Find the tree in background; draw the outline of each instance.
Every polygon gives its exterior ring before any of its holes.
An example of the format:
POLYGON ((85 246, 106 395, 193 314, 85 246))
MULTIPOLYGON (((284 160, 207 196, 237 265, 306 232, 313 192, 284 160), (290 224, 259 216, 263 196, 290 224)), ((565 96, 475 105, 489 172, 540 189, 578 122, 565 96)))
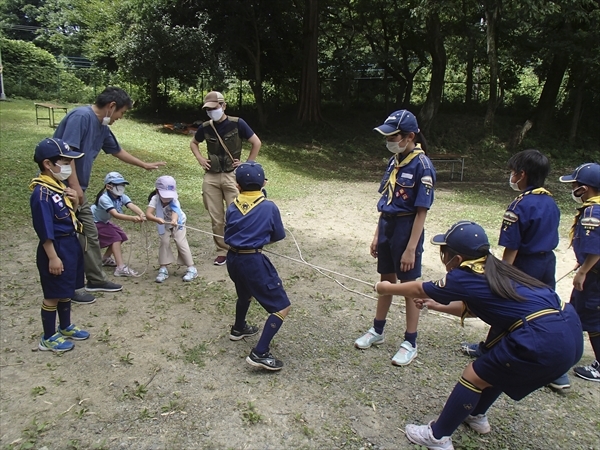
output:
POLYGON ((323 120, 321 113, 320 102, 320 94, 318 66, 319 10, 319 4, 318 0, 305 0, 304 28, 303 41, 304 54, 300 86, 299 101, 298 120, 302 123, 317 123, 323 120))

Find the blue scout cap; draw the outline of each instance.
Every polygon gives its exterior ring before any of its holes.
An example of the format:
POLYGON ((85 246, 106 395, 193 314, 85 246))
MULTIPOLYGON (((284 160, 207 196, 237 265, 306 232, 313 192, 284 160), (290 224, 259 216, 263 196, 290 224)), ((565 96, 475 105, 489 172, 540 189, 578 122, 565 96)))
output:
POLYGON ((431 243, 435 245, 446 245, 461 255, 470 256, 483 256, 488 253, 490 247, 488 238, 484 229, 476 223, 468 221, 460 221, 455 224, 444 234, 440 234, 435 236, 431 239, 431 243))
POLYGON ((116 172, 111 172, 106 175, 104 180, 104 184, 111 184, 116 185, 125 184, 129 184, 120 173, 116 172))
POLYGON ((236 181, 243 190, 249 190, 250 187, 256 187, 252 190, 260 190, 264 184, 265 178, 265 174, 263 168, 259 163, 253 161, 249 161, 239 165, 236 169, 236 181))
POLYGON ((74 159, 82 157, 84 153, 72 151, 67 143, 60 139, 50 138, 46 138, 36 146, 34 156, 34 161, 38 163, 57 156, 74 159))
POLYGON ((410 111, 404 110, 399 110, 394 112, 387 118, 383 124, 373 129, 383 135, 388 136, 396 134, 400 132, 407 133, 412 132, 419 133, 420 131, 416 117, 410 111))
POLYGON ((600 189, 600 164, 596 163, 585 163, 576 168, 574 172, 570 175, 565 175, 560 177, 559 180, 564 183, 574 182, 575 181, 582 185, 589 186, 596 189, 600 189))

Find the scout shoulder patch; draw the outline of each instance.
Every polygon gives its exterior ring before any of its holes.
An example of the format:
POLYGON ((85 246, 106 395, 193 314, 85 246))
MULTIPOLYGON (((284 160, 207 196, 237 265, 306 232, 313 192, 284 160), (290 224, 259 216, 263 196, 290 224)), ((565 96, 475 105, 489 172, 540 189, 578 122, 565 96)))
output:
POLYGON ((583 217, 585 218, 581 219, 581 224, 584 228, 589 229, 594 229, 600 227, 600 219, 599 219, 595 217, 583 217))
POLYGON ((514 223, 518 221, 519 219, 517 215, 513 212, 509 210, 506 210, 503 216, 503 221, 509 222, 510 223, 514 223))
POLYGON ((421 178, 421 183, 427 187, 430 188, 434 187, 433 186, 433 180, 431 176, 425 176, 421 178))
POLYGON ((446 285, 446 276, 444 276, 444 277, 440 279, 433 282, 434 284, 435 285, 440 288, 444 288, 446 285))

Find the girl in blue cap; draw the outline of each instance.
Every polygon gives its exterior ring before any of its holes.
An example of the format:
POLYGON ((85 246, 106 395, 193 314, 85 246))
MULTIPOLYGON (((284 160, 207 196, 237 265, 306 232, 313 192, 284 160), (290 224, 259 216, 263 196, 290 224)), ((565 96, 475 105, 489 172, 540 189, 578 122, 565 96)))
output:
POLYGON ((127 236, 121 227, 113 223, 110 219, 116 219, 138 223, 146 220, 145 214, 125 193, 125 186, 129 184, 119 172, 110 172, 105 177, 104 182, 105 186, 97 194, 95 203, 91 207, 98 233, 100 248, 106 248, 102 261, 103 265, 115 267, 114 276, 125 277, 137 277, 138 273, 124 263, 122 255, 122 243, 128 240, 127 236), (123 213, 123 205, 133 211, 136 215, 128 215, 123 213))
POLYGON ((581 323, 573 306, 562 302, 555 291, 542 282, 495 258, 489 251, 490 245, 485 231, 476 223, 466 221, 456 223, 445 234, 435 236, 431 242, 440 246, 440 257, 447 271, 446 276, 437 281, 393 284, 383 280, 374 286, 379 295, 403 295, 414 299, 418 308, 426 307, 463 317, 476 316, 499 331, 488 351, 467 366, 447 401, 439 417, 427 425, 406 425, 406 436, 413 443, 440 450, 453 449, 451 435, 463 421, 478 433, 487 433, 491 431, 486 412, 502 392, 515 400, 519 400, 563 374, 580 359, 583 349, 581 323))
POLYGON ((560 177, 561 182, 572 184, 572 198, 581 205, 578 209, 570 234, 571 242, 577 261, 577 271, 573 280, 573 289, 570 302, 575 308, 582 322, 583 330, 588 332, 588 336, 596 359, 589 365, 573 368, 574 372, 578 377, 591 381, 600 382, 600 164, 594 163, 585 163, 576 168, 573 174, 560 177))
MULTIPOLYGON (((378 259, 377 270, 383 280, 391 283, 413 281, 421 276, 421 263, 424 235, 424 225, 427 213, 433 202, 436 173, 432 164, 426 154, 426 143, 414 115, 405 109, 393 113, 375 130, 386 137, 386 146, 393 155, 390 159, 379 189, 382 195, 377 205, 380 216, 370 250, 371 255, 378 259)), ((411 298, 406 297, 406 327, 403 340, 398 351, 392 359, 392 364, 402 366, 410 364, 417 355, 417 331, 419 312, 411 298)), ((355 348, 364 349, 384 343, 384 329, 388 312, 392 302, 392 295, 383 295, 378 299, 373 326, 361 337, 355 341, 355 348)))

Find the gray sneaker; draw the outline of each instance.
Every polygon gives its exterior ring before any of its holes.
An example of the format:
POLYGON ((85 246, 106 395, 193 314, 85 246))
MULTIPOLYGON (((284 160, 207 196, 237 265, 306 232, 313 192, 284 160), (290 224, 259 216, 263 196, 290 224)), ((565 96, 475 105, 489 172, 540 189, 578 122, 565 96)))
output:
POLYGON ((161 267, 158 272, 157 276, 154 280, 158 283, 163 283, 169 276, 167 268, 163 267, 161 267))
POLYGON ((480 434, 485 434, 490 433, 491 429, 487 416, 484 414, 479 414, 475 416, 470 415, 465 418, 464 423, 475 431, 480 434))
POLYGON ((136 271, 125 265, 126 266, 120 267, 122 268, 117 267, 114 272, 114 276, 119 277, 139 277, 139 275, 136 271))
POLYGON ((354 344, 355 347, 361 349, 365 349, 369 348, 373 345, 379 345, 385 343, 384 334, 380 334, 376 333, 375 329, 371 328, 368 332, 361 337, 356 340, 354 344))
POLYGON ((76 290, 71 300, 72 303, 83 304, 89 304, 93 303, 97 300, 96 299, 93 295, 86 292, 85 289, 78 289, 80 290, 76 290))
POLYGON ((91 292, 117 292, 122 290, 122 285, 108 281, 104 281, 106 282, 96 284, 94 283, 88 282, 85 288, 86 291, 91 292))

